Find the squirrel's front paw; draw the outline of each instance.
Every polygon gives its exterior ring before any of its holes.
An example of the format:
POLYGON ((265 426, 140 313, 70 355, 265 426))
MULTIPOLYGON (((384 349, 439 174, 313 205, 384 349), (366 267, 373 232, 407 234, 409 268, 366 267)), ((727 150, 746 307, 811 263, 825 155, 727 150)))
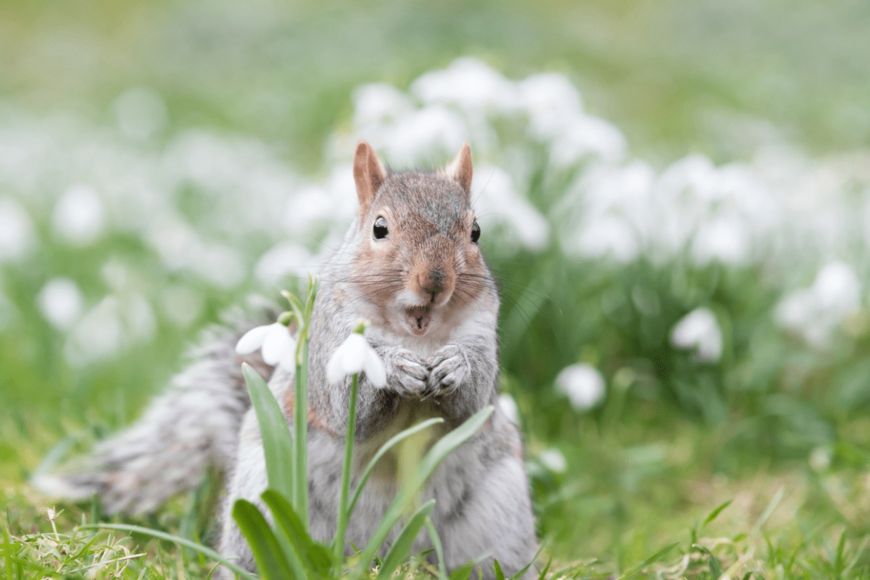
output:
POLYGON ((460 347, 453 345, 448 345, 438 350, 430 360, 428 365, 429 373, 425 396, 437 396, 451 393, 467 380, 470 373, 470 366, 460 347))
POLYGON ((384 359, 387 376, 387 388, 403 396, 417 396, 425 391, 429 372, 425 361, 411 351, 404 349, 394 349, 384 359))

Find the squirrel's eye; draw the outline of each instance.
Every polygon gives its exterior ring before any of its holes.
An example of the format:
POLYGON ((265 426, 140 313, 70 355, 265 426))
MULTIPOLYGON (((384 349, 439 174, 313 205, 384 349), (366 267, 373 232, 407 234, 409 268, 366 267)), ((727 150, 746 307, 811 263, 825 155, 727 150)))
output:
POLYGON ((373 227, 373 235, 375 239, 382 239, 388 236, 388 232, 387 223, 384 217, 380 216, 375 220, 373 227))
POLYGON ((472 225, 471 236, 471 242, 477 243, 480 237, 481 230, 476 220, 474 220, 472 225))

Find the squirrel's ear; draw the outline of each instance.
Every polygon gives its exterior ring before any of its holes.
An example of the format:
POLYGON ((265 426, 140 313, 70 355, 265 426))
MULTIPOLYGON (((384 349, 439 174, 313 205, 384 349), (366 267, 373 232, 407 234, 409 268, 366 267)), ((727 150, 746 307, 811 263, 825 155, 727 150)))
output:
POLYGON ((469 144, 465 141, 457 155, 446 168, 446 174, 457 182, 467 194, 470 194, 470 189, 473 171, 471 153, 469 144))
POLYGON ((361 216, 367 212, 377 192, 385 178, 386 170, 369 143, 360 140, 357 147, 353 164, 353 172, 357 190, 361 216))

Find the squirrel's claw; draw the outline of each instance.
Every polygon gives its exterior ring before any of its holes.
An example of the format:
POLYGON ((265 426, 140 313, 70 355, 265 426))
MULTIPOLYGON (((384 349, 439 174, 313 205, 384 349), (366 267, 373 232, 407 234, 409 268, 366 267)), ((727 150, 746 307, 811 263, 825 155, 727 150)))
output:
POLYGON ((428 366, 429 370, 425 398, 435 395, 446 395, 453 392, 466 381, 470 372, 468 361, 460 348, 454 345, 448 345, 439 349, 430 361, 428 366))

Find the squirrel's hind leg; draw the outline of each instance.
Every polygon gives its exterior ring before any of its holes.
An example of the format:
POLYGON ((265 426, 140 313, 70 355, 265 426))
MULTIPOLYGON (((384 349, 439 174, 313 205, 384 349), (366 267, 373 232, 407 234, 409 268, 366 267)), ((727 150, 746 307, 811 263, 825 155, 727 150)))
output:
MULTIPOLYGON (((455 569, 470 561, 488 555, 479 565, 484 579, 495 579, 492 559, 497 559, 506 577, 512 576, 532 561, 536 552, 536 543, 528 480, 520 459, 512 455, 503 457, 495 463, 463 503, 461 515, 452 517, 444 522, 435 522, 442 544, 448 569, 455 569)), ((530 567, 524 578, 536 578, 534 567, 530 567)), ((471 576, 477 578, 477 571, 471 576)))

